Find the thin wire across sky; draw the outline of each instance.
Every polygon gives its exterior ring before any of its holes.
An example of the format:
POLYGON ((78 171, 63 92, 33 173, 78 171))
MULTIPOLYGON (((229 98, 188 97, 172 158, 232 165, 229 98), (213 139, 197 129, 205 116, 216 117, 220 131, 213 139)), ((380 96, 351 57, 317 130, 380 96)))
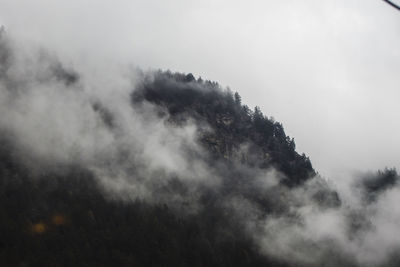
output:
POLYGON ((387 3, 393 7, 400 11, 400 6, 396 4, 391 1, 387 0, 382 0, 387 3))

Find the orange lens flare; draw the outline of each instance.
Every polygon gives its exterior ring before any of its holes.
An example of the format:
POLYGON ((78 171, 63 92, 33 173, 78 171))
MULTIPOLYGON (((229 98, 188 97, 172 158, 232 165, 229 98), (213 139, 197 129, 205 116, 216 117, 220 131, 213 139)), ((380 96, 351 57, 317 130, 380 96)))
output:
POLYGON ((46 231, 47 227, 44 223, 40 222, 41 223, 37 223, 33 225, 32 226, 32 232, 36 234, 42 234, 46 231))

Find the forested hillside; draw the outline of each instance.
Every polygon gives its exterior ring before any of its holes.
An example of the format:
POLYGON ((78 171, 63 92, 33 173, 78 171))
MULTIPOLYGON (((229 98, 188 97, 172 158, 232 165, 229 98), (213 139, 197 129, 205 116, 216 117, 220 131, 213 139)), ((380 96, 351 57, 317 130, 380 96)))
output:
MULTIPOLYGON (((215 82, 196 80, 190 75, 166 72, 156 72, 151 82, 144 78, 142 84, 132 92, 132 109, 139 108, 146 101, 161 107, 159 117, 168 116, 167 123, 179 127, 188 120, 195 120, 196 124, 208 126, 207 130, 199 130, 199 139, 210 158, 202 159, 213 168, 218 169, 219 177, 223 177, 223 187, 199 189, 201 209, 197 212, 189 215, 178 213, 166 203, 149 203, 132 194, 129 201, 111 197, 104 193, 91 170, 80 164, 59 163, 36 170, 30 170, 20 157, 14 138, 7 131, 2 131, 0 152, 1 158, 1 222, 2 235, 0 260, 2 266, 181 266, 263 266, 267 265, 284 266, 283 261, 266 257, 260 254, 254 241, 246 232, 242 219, 233 220, 233 208, 226 207, 224 201, 233 195, 242 196, 255 203, 266 212, 284 212, 285 203, 276 203, 271 196, 262 194, 252 183, 254 172, 274 167, 283 172, 281 184, 295 186, 314 176, 315 172, 307 156, 296 153, 293 139, 286 136, 282 125, 263 115, 258 107, 253 111, 241 103, 239 94, 223 89, 215 82)), ((168 190, 168 195, 179 194, 186 195, 187 186, 175 178, 170 178, 168 185, 160 190, 168 190)), ((104 123, 112 127, 112 114, 107 112, 100 104, 95 104, 92 109, 100 113, 104 123)), ((64 82, 60 73, 64 73, 69 85, 72 75, 62 69, 57 77, 64 82)), ((332 200, 336 206, 338 200, 335 194, 332 200)))
POLYGON ((193 118, 200 122, 204 121, 213 128, 212 132, 201 137, 203 143, 217 157, 222 157, 228 159, 239 159, 242 163, 257 165, 262 168, 275 167, 287 176, 286 183, 292 185, 298 184, 315 175, 310 161, 304 154, 300 155, 296 152, 294 139, 286 135, 282 124, 264 115, 258 106, 253 111, 246 105, 242 105, 240 96, 236 91, 235 95, 230 89, 222 90, 218 83, 210 81, 204 81, 200 78, 196 80, 192 74, 184 74, 159 71, 146 78, 139 88, 133 92, 132 97, 135 104, 144 100, 166 108, 172 119, 178 121, 193 118), (249 144, 250 153, 245 153, 239 149, 242 144, 249 144))
MULTIPOLYGON (((235 99, 230 91, 224 91, 215 83, 189 80, 191 75, 157 72, 154 83, 145 82, 132 93, 133 108, 147 101, 166 107, 171 116, 167 121, 177 127, 190 119, 205 123, 212 128, 200 134, 201 143, 211 156, 206 162, 219 170, 225 184, 219 188, 202 189, 200 200, 202 209, 194 214, 184 215, 176 212, 164 203, 148 203, 132 194, 129 201, 112 198, 104 193, 90 170, 79 164, 68 164, 60 163, 33 171, 26 166, 18 153, 18 149, 12 136, 4 130, 1 135, 0 157, 1 203, 0 211, 2 235, 0 260, 2 266, 193 266, 263 266, 268 265, 285 266, 280 260, 273 260, 260 254, 254 241, 245 233, 242 220, 232 220, 233 212, 219 202, 232 194, 242 195, 260 204, 265 211, 281 208, 283 203, 275 205, 268 195, 263 196, 252 187, 248 171, 241 170, 240 165, 264 169, 276 167, 286 174, 281 183, 293 186, 310 178, 315 173, 308 158, 295 152, 294 141, 286 136, 281 124, 265 117, 257 107, 254 113, 240 103, 240 97, 236 92, 235 99), (247 144, 246 152, 241 148, 241 144, 247 144)), ((178 179, 172 179, 165 190, 173 190, 167 194, 185 194, 186 188, 178 179)), ((94 110, 102 110, 102 119, 110 121, 112 114, 107 117, 99 105, 93 105, 94 110)))
POLYGON ((113 72, 94 77, 63 63, 54 55, 45 51, 21 51, 4 33, 0 35, 0 266, 362 266, 373 255, 377 265, 396 265, 399 261, 395 242, 377 248, 370 243, 380 239, 373 235, 392 224, 377 219, 383 218, 376 207, 392 203, 391 192, 397 188, 399 177, 395 169, 389 169, 359 177, 354 195, 360 202, 355 205, 343 199, 331 182, 317 174, 307 156, 296 152, 294 139, 286 135, 282 124, 267 116, 257 107, 252 110, 242 102, 239 94, 210 81, 195 78, 192 74, 173 73, 169 71, 139 71, 114 77, 113 72))

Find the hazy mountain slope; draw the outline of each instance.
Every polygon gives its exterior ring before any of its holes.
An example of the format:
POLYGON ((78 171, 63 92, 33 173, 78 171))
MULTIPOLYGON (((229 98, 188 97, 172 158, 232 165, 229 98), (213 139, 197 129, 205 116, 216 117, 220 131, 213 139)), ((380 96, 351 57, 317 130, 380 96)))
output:
MULTIPOLYGON (((164 177, 170 182, 158 188, 157 195, 165 195, 164 199, 180 195, 184 200, 184 210, 200 205, 195 213, 184 211, 173 203, 165 204, 160 200, 152 205, 132 194, 129 201, 104 193, 104 189, 96 180, 96 176, 87 166, 80 164, 57 163, 45 164, 38 169, 33 169, 24 161, 35 161, 31 154, 21 158, 20 149, 8 131, 2 132, 0 152, 1 160, 1 229, 3 229, 0 260, 3 266, 14 266, 20 264, 31 266, 111 266, 132 265, 155 266, 165 265, 170 266, 247 266, 284 265, 281 260, 270 258, 259 253, 258 246, 246 231, 246 223, 236 209, 227 205, 227 201, 241 198, 262 210, 260 217, 266 216, 269 212, 280 213, 287 212, 287 205, 275 191, 265 195, 265 190, 256 189, 255 179, 263 169, 278 167, 288 176, 281 175, 282 186, 302 183, 315 173, 307 157, 295 153, 293 141, 286 137, 281 125, 262 116, 254 114, 234 100, 230 92, 224 91, 214 83, 190 82, 176 80, 185 74, 156 73, 157 79, 165 79, 161 82, 144 84, 132 94, 133 108, 139 108, 146 101, 150 101, 161 107, 158 115, 160 120, 171 110, 171 114, 166 123, 178 127, 192 119, 199 125, 199 139, 209 158, 202 159, 210 169, 215 169, 222 184, 214 188, 203 187, 195 190, 199 197, 195 204, 186 198, 191 186, 173 177, 164 177), (156 99, 154 93, 159 90, 171 99, 156 99), (271 133, 262 134, 267 128, 271 133), (207 97, 212 99, 212 107, 207 97)), ((113 128, 113 114, 96 102, 92 109, 101 114, 101 118, 108 127, 113 128)), ((329 192, 317 192, 328 205, 338 205, 337 195, 329 192)), ((279 186, 275 173, 269 177, 272 186, 279 186)))
POLYGON ((234 229, 234 223, 229 223, 227 218, 216 209, 210 208, 205 214, 201 213, 191 216, 178 216, 165 205, 154 205, 138 200, 126 202, 106 198, 91 173, 77 166, 61 166, 55 171, 51 171, 34 178, 10 158, 3 144, 1 154, 0 229, 1 227, 0 258, 0 266, 197 266, 241 266, 245 265, 262 266, 269 262, 255 251, 253 242, 234 229), (226 233, 221 233, 219 224, 223 224, 226 233))
POLYGON ((0 266, 366 266, 396 266, 399 244, 395 236, 387 235, 386 230, 397 230, 396 213, 388 213, 381 207, 392 207, 396 204, 399 177, 394 169, 359 178, 354 196, 358 202, 345 201, 331 184, 316 173, 307 157, 296 152, 294 140, 286 136, 282 125, 263 115, 258 107, 252 111, 242 103, 239 96, 213 82, 195 79, 193 75, 158 71, 119 73, 110 68, 100 76, 67 66, 50 53, 29 48, 25 50, 0 33, 0 156, 0 266))
POLYGON ((262 168, 275 167, 286 175, 288 184, 298 184, 315 175, 314 171, 308 158, 304 155, 296 153, 294 140, 286 136, 282 124, 264 116, 257 106, 253 113, 246 105, 242 105, 240 95, 236 93, 235 95, 229 90, 223 90, 216 82, 204 81, 200 78, 196 81, 192 74, 185 74, 165 72, 156 72, 144 78, 144 82, 134 92, 132 96, 134 103, 145 100, 167 108, 168 113, 172 115, 172 119, 178 121, 194 118, 199 123, 204 121, 212 128, 212 132, 202 135, 202 143, 217 156, 232 160, 237 160, 252 165, 256 165, 262 168), (244 145, 248 146, 250 153, 241 149, 244 145))

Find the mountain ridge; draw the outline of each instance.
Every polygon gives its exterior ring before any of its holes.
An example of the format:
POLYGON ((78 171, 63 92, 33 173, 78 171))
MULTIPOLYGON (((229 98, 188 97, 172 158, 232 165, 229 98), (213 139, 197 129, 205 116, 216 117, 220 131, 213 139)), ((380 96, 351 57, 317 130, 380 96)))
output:
POLYGON ((218 83, 195 77, 191 74, 151 71, 113 77, 114 73, 105 73, 91 81, 85 72, 66 67, 56 56, 43 52, 22 53, 2 34, 0 40, 0 183, 0 266, 364 266, 375 260, 374 266, 398 266, 395 239, 376 246, 374 242, 393 220, 385 211, 397 203, 395 195, 400 179, 395 169, 389 169, 358 179, 354 193, 360 203, 353 205, 343 201, 338 191, 318 175, 307 156, 296 152, 294 139, 287 136, 281 123, 265 116, 258 106, 253 110, 242 104, 240 95, 222 87, 218 83))

